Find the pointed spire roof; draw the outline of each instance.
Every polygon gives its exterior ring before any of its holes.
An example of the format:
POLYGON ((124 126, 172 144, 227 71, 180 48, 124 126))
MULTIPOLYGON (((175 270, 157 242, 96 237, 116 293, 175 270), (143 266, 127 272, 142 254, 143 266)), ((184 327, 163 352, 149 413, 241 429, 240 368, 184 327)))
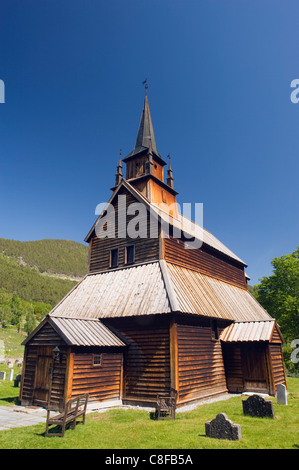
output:
POLYGON ((153 127, 149 105, 147 94, 145 98, 141 117, 138 132, 134 150, 122 161, 126 162, 127 160, 144 151, 151 148, 153 155, 157 157, 163 165, 167 165, 166 164, 159 154, 157 148, 153 127))

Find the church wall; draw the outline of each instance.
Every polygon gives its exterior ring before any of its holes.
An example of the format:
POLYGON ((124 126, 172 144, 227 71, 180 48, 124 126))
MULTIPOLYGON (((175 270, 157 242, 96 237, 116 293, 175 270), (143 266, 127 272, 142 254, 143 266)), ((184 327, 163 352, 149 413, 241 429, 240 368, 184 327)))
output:
POLYGON ((123 399, 125 403, 152 404, 156 401, 157 393, 164 393, 169 391, 170 385, 170 347, 169 320, 166 316, 155 315, 146 317, 134 317, 123 319, 108 319, 104 323, 122 337, 128 345, 124 358, 124 376, 123 399))
MULTIPOLYGON (((203 398, 225 393, 227 392, 225 372, 221 344, 218 339, 214 339, 209 319, 194 319, 186 318, 183 322, 182 318, 176 322, 177 338, 177 386, 179 393, 178 402, 182 405, 185 403, 203 398)), ((218 330, 218 335, 224 326, 219 321, 218 330)))
MULTIPOLYGON (((147 237, 141 238, 132 238, 128 236, 124 238, 118 238, 117 235, 121 232, 128 233, 128 224, 134 219, 135 215, 126 215, 126 225, 119 226, 118 221, 119 207, 117 197, 115 203, 115 238, 99 238, 95 235, 90 242, 89 268, 89 272, 92 273, 109 270, 110 262, 110 251, 114 249, 118 248, 118 267, 126 267, 125 250, 126 246, 135 244, 135 264, 142 263, 159 259, 159 229, 158 224, 152 224, 154 231, 151 239, 150 224, 150 215, 148 211, 144 211, 144 217, 140 217, 140 223, 146 227, 144 234, 147 237)), ((122 194, 126 195, 126 210, 130 204, 137 202, 135 198, 126 190, 122 194)), ((134 229, 140 232, 139 225, 134 229)))
POLYGON ((198 249, 185 249, 184 244, 184 240, 172 237, 163 239, 164 249, 164 257, 167 262, 191 269, 200 273, 228 283, 247 290, 247 285, 245 277, 244 268, 239 266, 232 261, 229 261, 219 254, 213 253, 211 249, 203 246, 198 249))

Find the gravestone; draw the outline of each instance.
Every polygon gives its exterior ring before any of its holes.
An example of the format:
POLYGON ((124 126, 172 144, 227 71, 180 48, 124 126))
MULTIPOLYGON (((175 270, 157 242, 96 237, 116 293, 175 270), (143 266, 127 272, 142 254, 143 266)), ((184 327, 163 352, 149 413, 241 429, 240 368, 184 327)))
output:
POLYGON ((253 417, 268 417, 275 418, 274 414, 272 401, 264 399, 264 398, 258 395, 254 394, 247 399, 242 401, 243 407, 243 411, 244 415, 249 415, 253 417))
POLYGON ((18 387, 21 381, 21 374, 17 374, 19 375, 16 375, 16 377, 14 381, 14 387, 18 387))
POLYGON ((285 385, 284 384, 280 384, 278 385, 277 386, 277 404, 287 405, 287 390, 285 385))
POLYGON ((219 413, 216 418, 212 420, 205 423, 206 436, 209 437, 220 439, 237 440, 241 439, 241 428, 239 424, 235 424, 229 419, 225 413, 219 413))
POLYGON ((10 372, 9 373, 8 380, 11 381, 13 380, 14 372, 14 370, 12 369, 8 371, 10 372))
POLYGON ((6 378, 6 372, 2 371, 0 371, 0 380, 5 380, 6 378))

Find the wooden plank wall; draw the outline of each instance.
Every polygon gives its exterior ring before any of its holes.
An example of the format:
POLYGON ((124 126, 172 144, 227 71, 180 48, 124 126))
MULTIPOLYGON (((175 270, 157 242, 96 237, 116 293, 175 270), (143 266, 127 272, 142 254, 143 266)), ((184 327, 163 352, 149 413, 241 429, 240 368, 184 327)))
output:
POLYGON ((278 384, 282 384, 286 385, 286 380, 284 364, 281 344, 279 343, 270 343, 269 346, 270 359, 272 372, 272 378, 274 389, 274 394, 275 392, 278 384))
POLYGON ((166 261, 183 267, 191 269, 200 273, 228 283, 243 289, 248 289, 243 267, 237 265, 237 263, 230 262, 220 255, 213 254, 208 248, 203 246, 199 249, 185 249, 184 240, 171 237, 169 238, 164 238, 164 257, 166 261))
POLYGON ((244 383, 242 363, 241 347, 240 344, 228 344, 223 343, 222 346, 224 359, 225 369, 226 378, 228 391, 232 393, 242 393, 244 390, 244 383))
POLYGON ((59 346, 61 352, 58 360, 53 361, 52 366, 52 373, 50 403, 54 408, 60 409, 63 405, 67 356, 65 343, 48 323, 46 323, 25 347, 25 364, 20 392, 20 400, 32 404, 34 401, 34 387, 36 372, 36 367, 39 354, 43 352, 46 346, 54 348, 55 346, 59 346))
POLYGON ((99 401, 118 399, 121 397, 122 369, 122 353, 105 353, 98 348, 97 353, 102 353, 102 358, 101 365, 93 365, 93 353, 88 352, 82 348, 81 351, 73 353, 73 371, 71 393, 71 397, 84 393, 89 393, 91 397, 99 401))
POLYGON ((19 398, 22 403, 32 404, 35 377, 35 373, 38 353, 38 346, 25 346, 24 361, 22 377, 22 381, 21 385, 19 398))
MULTIPOLYGON (((125 266, 125 247, 128 245, 135 244, 135 264, 159 259, 159 240, 158 235, 159 231, 159 227, 157 227, 156 238, 150 238, 149 225, 150 227, 150 215, 147 210, 145 214, 145 219, 140 218, 147 228, 147 238, 139 238, 133 239, 128 237, 126 238, 99 238, 95 235, 91 240, 89 266, 89 272, 91 273, 109 270, 110 254, 110 250, 117 248, 119 248, 119 267, 125 266)), ((126 200, 127 206, 138 201, 127 191, 124 190, 122 195, 126 195, 126 200)), ((118 203, 116 197, 115 206, 115 234, 118 235, 118 203)), ((126 216, 127 225, 136 215, 126 216)), ((122 230, 126 227, 119 227, 122 230)), ((136 231, 140 230, 137 226, 136 231)))
POLYGON ((169 320, 156 315, 155 318, 144 318, 133 317, 129 319, 109 319, 109 323, 124 339, 129 345, 124 361, 124 394, 123 399, 125 402, 152 403, 156 401, 157 393, 169 391, 170 385, 170 352, 169 329, 169 320))
POLYGON ((193 400, 218 394, 227 392, 225 373, 221 345, 220 340, 214 341, 211 338, 211 329, 207 321, 201 320, 201 325, 199 322, 190 324, 177 323, 177 336, 178 366, 179 404, 193 400))

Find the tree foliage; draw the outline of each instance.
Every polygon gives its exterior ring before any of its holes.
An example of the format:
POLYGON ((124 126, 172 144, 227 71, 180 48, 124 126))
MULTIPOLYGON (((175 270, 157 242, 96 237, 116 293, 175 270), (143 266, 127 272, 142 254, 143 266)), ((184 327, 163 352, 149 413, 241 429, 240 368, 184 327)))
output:
POLYGON ((270 315, 276 319, 280 327, 286 341, 291 341, 296 338, 299 338, 299 246, 293 253, 272 259, 273 274, 268 277, 264 277, 260 280, 260 284, 255 286, 254 293, 257 299, 270 315))
POLYGON ((258 285, 254 286, 253 294, 270 315, 277 320, 284 338, 285 342, 283 346, 284 357, 287 370, 291 374, 298 374, 299 370, 299 364, 291 360, 293 349, 291 345, 292 340, 299 338, 299 246, 293 253, 272 260, 273 274, 268 277, 263 277, 258 285))

